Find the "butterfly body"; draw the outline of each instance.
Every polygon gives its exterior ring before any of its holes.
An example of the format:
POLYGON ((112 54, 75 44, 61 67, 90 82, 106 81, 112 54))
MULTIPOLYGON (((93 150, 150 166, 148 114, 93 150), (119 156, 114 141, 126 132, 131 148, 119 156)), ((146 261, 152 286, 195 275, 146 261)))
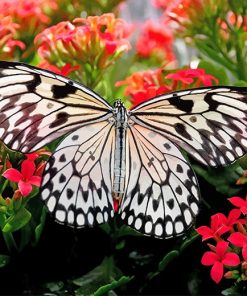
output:
POLYGON ((97 94, 83 85, 51 72, 23 64, 7 62, 0 62, 0 138, 9 148, 25 153, 36 151, 59 137, 63 138, 49 159, 44 171, 40 194, 49 211, 55 218, 57 222, 78 228, 108 222, 114 215, 113 197, 119 199, 119 209, 117 213, 126 224, 144 234, 162 238, 168 238, 183 234, 193 224, 198 213, 200 196, 197 179, 190 164, 179 149, 181 148, 203 165, 214 167, 231 163, 247 152, 247 88, 219 86, 187 90, 158 96, 127 111, 120 100, 113 107, 97 94))

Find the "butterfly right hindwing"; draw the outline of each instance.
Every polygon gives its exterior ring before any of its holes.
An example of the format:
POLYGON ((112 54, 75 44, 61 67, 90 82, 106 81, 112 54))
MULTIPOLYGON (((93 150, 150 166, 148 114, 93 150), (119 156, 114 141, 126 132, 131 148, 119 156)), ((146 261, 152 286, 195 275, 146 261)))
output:
POLYGON ((107 222, 110 217, 113 217, 114 213, 113 209, 112 190, 113 167, 115 140, 115 132, 113 124, 106 121, 85 126, 69 134, 59 145, 47 163, 43 177, 41 196, 46 204, 48 209, 59 223, 64 223, 76 227, 90 226, 107 222))
POLYGON ((198 212, 199 194, 197 179, 192 169, 179 150, 172 142, 161 134, 157 132, 152 131, 137 124, 133 124, 128 131, 127 175, 126 184, 126 191, 120 206, 120 214, 122 218, 126 223, 140 232, 149 235, 166 238, 182 234, 185 230, 191 226, 198 212))

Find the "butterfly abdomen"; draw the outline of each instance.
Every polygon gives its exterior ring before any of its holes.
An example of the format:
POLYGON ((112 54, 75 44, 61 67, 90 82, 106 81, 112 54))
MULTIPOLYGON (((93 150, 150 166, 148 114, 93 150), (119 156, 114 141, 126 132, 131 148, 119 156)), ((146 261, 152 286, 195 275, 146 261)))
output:
POLYGON ((113 196, 117 199, 121 199, 123 195, 125 189, 125 185, 126 165, 125 167, 126 159, 126 140, 127 118, 127 113, 126 109, 121 101, 116 101, 114 106, 115 108, 114 112, 115 116, 115 137, 116 141, 115 150, 114 169, 113 184, 113 196))

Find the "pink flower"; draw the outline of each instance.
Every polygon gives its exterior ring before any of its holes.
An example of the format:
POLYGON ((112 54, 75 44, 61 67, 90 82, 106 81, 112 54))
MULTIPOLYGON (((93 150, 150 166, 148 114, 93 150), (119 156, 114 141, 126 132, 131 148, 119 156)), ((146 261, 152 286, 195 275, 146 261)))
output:
POLYGON ((247 213, 247 196, 246 194, 245 200, 239 197, 232 197, 228 199, 233 205, 239 208, 240 208, 240 210, 245 216, 247 213))
POLYGON ((237 247, 243 248, 242 249, 242 255, 245 261, 247 261, 247 235, 245 235, 239 232, 235 232, 230 235, 228 239, 229 241, 230 242, 237 247))
POLYGON ((202 226, 196 229, 197 232, 202 236, 202 240, 204 241, 209 239, 212 238, 219 240, 220 236, 225 233, 229 230, 229 227, 228 227, 222 223, 227 220, 225 219, 224 219, 221 213, 214 214, 216 215, 211 216, 211 227, 206 226, 202 226))
POLYGON ((12 168, 6 170, 2 175, 3 176, 13 182, 17 182, 18 183, 18 187, 20 191, 23 196, 27 196, 31 193, 32 189, 32 185, 34 185, 38 187, 40 187, 41 181, 41 177, 34 174, 36 167, 34 161, 27 159, 22 162, 21 167, 21 172, 16 169, 12 168))
POLYGON ((241 215, 241 211, 238 209, 234 209, 229 212, 228 217, 227 217, 223 214, 222 213, 218 213, 220 219, 222 224, 230 228, 228 229, 230 230, 233 226, 234 225, 239 223, 244 224, 245 224, 246 221, 243 219, 239 219, 239 218, 241 215))
POLYGON ((224 241, 221 241, 217 243, 215 252, 209 251, 205 252, 202 258, 201 263, 204 265, 209 266, 213 265, 212 266, 210 274, 212 279, 217 283, 219 283, 223 276, 224 270, 224 265, 231 266, 236 266, 240 264, 240 260, 238 255, 232 252, 227 252, 228 246, 230 244, 224 241))
POLYGON ((66 64, 61 68, 59 68, 54 65, 52 65, 45 61, 43 61, 38 65, 39 67, 44 69, 49 70, 57 74, 64 76, 68 76, 68 74, 76 70, 80 69, 80 65, 72 66, 69 64, 68 63, 66 64))

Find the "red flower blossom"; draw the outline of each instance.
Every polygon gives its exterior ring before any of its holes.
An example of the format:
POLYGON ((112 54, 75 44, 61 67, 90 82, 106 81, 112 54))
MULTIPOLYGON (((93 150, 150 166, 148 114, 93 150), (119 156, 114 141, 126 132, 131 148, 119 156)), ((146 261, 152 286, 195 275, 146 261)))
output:
POLYGON ((14 21, 19 24, 19 36, 22 40, 27 39, 26 36, 31 37, 45 27, 50 22, 50 18, 48 17, 46 12, 49 10, 55 10, 58 8, 57 5, 56 0, 0 0, 0 13, 6 16, 11 16, 14 21))
POLYGON ((164 80, 162 76, 162 69, 156 69, 158 70, 151 71, 137 72, 126 78, 125 80, 116 82, 115 86, 127 85, 124 92, 125 96, 131 96, 131 100, 134 106, 148 99, 167 92, 171 92, 168 86, 164 85, 164 80))
POLYGON ((234 232, 236 233, 233 233, 229 236, 228 241, 232 243, 234 246, 242 248, 242 255, 245 261, 247 261, 247 235, 239 232, 234 232))
POLYGON ((16 31, 19 27, 19 25, 13 22, 11 17, 9 16, 3 17, 1 14, 1 10, 0 13, 0 58, 4 60, 6 60, 13 59, 15 55, 16 50, 18 47, 22 50, 26 49, 25 48, 25 44, 19 40, 15 40, 16 31))
POLYGON ((211 278, 217 283, 219 283, 223 276, 224 270, 224 265, 231 266, 236 266, 240 264, 240 260, 238 255, 232 252, 227 252, 228 247, 228 243, 224 241, 221 241, 217 243, 215 252, 209 251, 205 252, 202 258, 201 262, 203 265, 210 266, 212 265, 211 272, 211 278))
POLYGON ((167 25, 162 23, 162 24, 155 23, 151 21, 149 21, 144 24, 143 29, 137 40, 136 46, 137 54, 141 57, 145 58, 153 56, 157 58, 157 60, 164 63, 176 60, 175 59, 175 55, 172 48, 174 39, 171 31, 167 25))
POLYGON ((44 61, 39 64, 38 63, 38 67, 48 70, 49 70, 57 74, 64 76, 68 76, 68 74, 74 71, 79 69, 80 67, 79 65, 75 66, 71 66, 70 64, 66 64, 61 68, 55 67, 57 66, 52 65, 45 61, 44 61))
POLYGON ((20 191, 23 196, 28 196, 32 190, 32 185, 38 186, 39 187, 41 183, 41 177, 34 174, 36 167, 34 162, 28 159, 27 159, 22 162, 21 167, 21 172, 16 169, 12 168, 6 170, 2 175, 3 176, 13 182, 17 182, 18 183, 18 187, 20 191))
POLYGON ((204 241, 210 239, 210 238, 214 238, 215 240, 219 240, 221 235, 229 231, 229 227, 223 224, 225 223, 222 222, 226 222, 226 216, 224 220, 223 216, 225 215, 218 213, 212 216, 211 217, 211 227, 206 226, 202 226, 196 229, 197 232, 202 236, 202 240, 204 241))
POLYGON ((130 49, 130 43, 126 38, 130 33, 126 24, 122 19, 115 18, 114 14, 109 13, 100 16, 96 16, 85 18, 78 18, 73 21, 73 23, 67 21, 58 23, 57 25, 48 28, 35 37, 35 42, 38 47, 38 53, 46 63, 53 65, 57 67, 64 63, 72 65, 71 67, 79 65, 81 72, 76 76, 81 77, 86 77, 85 80, 96 74, 98 70, 106 69, 108 67, 125 52, 130 49), (87 76, 86 71, 90 71, 87 76), (94 72, 92 76, 92 71, 94 72))
POLYGON ((233 205, 239 208, 240 208, 240 210, 245 216, 247 213, 247 196, 246 194, 245 200, 239 197, 232 197, 228 199, 233 205))
POLYGON ((173 73, 169 73, 171 74, 166 75, 166 79, 170 79, 172 80, 174 84, 173 89, 177 87, 177 84, 181 83, 181 88, 187 88, 188 86, 193 84, 193 87, 208 86, 210 86, 214 83, 218 84, 218 80, 213 76, 209 74, 206 74, 204 69, 193 69, 189 68, 187 69, 180 70, 173 73))
POLYGON ((241 215, 241 211, 237 209, 234 209, 229 212, 228 217, 227 217, 223 214, 222 213, 218 213, 220 219, 222 224, 230 228, 228 229, 230 230, 233 226, 234 225, 239 223, 244 224, 245 224, 246 221, 243 219, 239 219, 239 218, 241 215))

